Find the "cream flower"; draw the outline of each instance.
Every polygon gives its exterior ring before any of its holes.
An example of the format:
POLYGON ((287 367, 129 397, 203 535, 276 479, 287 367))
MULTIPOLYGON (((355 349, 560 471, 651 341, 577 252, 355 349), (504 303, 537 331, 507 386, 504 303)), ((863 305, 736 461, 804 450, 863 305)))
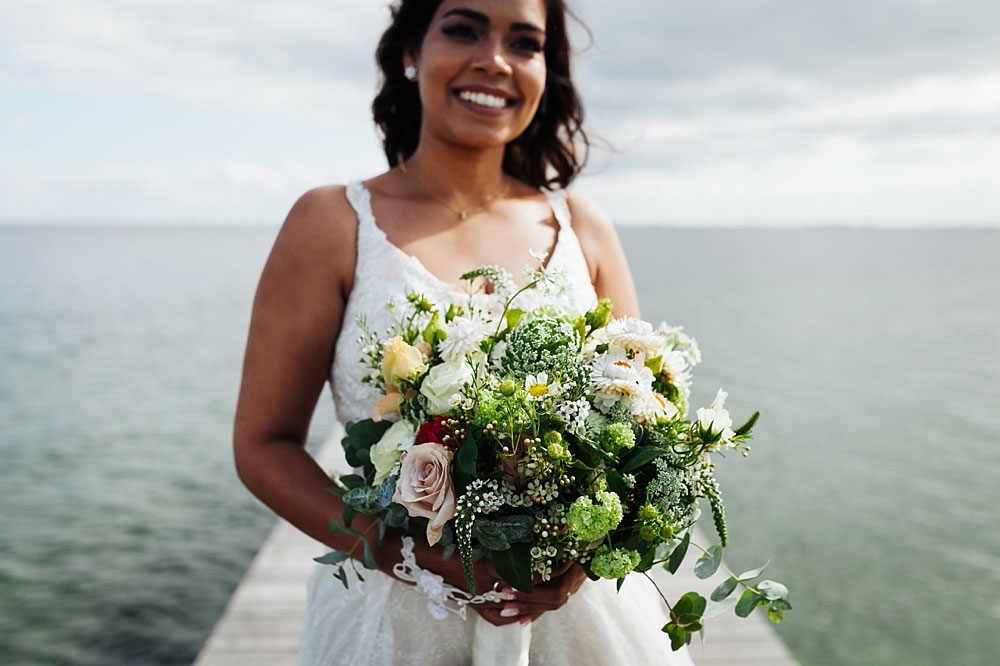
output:
POLYGON ((426 366, 423 362, 424 358, 418 349, 406 343, 401 336, 396 336, 382 342, 382 359, 380 368, 383 380, 388 385, 394 385, 403 380, 410 379, 426 371, 426 366))
POLYGON ((724 402, 728 396, 727 392, 719 389, 715 398, 708 408, 698 408, 697 413, 697 418, 702 429, 714 435, 719 435, 722 443, 728 442, 736 433, 731 429, 732 421, 729 413, 724 407, 724 402))
POLYGON ((416 429, 407 421, 401 420, 396 422, 385 431, 380 439, 370 450, 370 458, 375 467, 376 473, 373 483, 377 486, 390 476, 393 468, 399 460, 401 453, 410 447, 415 439, 416 429))
POLYGON ((655 391, 650 391, 642 400, 637 399, 632 402, 632 412, 637 421, 642 424, 655 424, 659 418, 674 419, 679 413, 678 408, 661 394, 655 391))
POLYGON ((450 477, 450 464, 453 453, 441 444, 435 443, 425 443, 412 446, 402 458, 400 477, 392 500, 404 506, 410 516, 421 516, 429 519, 427 534, 428 543, 433 546, 440 538, 444 524, 456 514, 456 503, 454 487, 450 477))
POLYGON ((687 360, 685 354, 677 350, 670 350, 662 352, 662 362, 659 374, 674 387, 681 388, 689 387, 691 383, 691 377, 687 360))
MULTIPOLYGON (((427 400, 427 409, 430 414, 439 415, 447 413, 453 409, 452 396, 459 393, 465 385, 471 382, 473 378, 473 371, 467 359, 463 357, 458 360, 444 362, 431 368, 421 385, 420 392, 427 400)), ((481 353, 473 358, 474 362, 481 361, 480 357, 486 357, 481 353)))
POLYGON ((642 320, 630 317, 611 320, 605 328, 604 335, 605 340, 610 344, 635 353, 644 353, 651 354, 662 348, 666 341, 654 332, 651 324, 642 320))
POLYGON ((458 316, 448 323, 445 329, 447 338, 438 343, 438 350, 441 356, 446 361, 457 361, 480 350, 480 345, 493 331, 490 322, 483 318, 476 316, 458 316))
POLYGON ((610 398, 643 398, 650 392, 653 376, 650 369, 627 357, 624 350, 618 347, 611 346, 606 354, 595 358, 591 385, 594 392, 610 398))

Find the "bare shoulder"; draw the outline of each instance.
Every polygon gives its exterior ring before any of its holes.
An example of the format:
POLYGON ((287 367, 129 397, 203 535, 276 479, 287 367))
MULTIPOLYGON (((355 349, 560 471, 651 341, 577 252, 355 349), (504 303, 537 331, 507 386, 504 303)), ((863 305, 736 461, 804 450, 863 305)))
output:
POLYGON ((344 185, 328 185, 310 189, 299 197, 291 208, 276 239, 270 260, 289 261, 297 266, 300 271, 307 272, 319 278, 323 284, 339 287, 345 299, 350 290, 356 256, 357 223, 355 214, 347 200, 344 185))
POLYGON ((615 302, 614 316, 639 316, 639 307, 631 272, 616 229, 611 219, 595 202, 572 191, 567 197, 572 226, 579 240, 597 295, 611 297, 615 302))
POLYGON ((611 219, 603 209, 591 199, 576 192, 567 192, 567 200, 572 227, 579 240, 590 270, 592 278, 596 278, 598 273, 603 249, 618 244, 617 232, 611 219))

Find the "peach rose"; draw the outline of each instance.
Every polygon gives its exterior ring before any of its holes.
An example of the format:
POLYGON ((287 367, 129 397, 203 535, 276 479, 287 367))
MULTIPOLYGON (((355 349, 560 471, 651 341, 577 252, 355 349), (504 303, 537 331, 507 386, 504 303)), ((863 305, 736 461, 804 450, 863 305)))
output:
POLYGON ((429 545, 435 545, 440 538, 444 524, 456 514, 456 503, 454 487, 450 478, 450 461, 454 453, 439 443, 425 443, 413 446, 401 458, 400 476, 397 482, 393 501, 403 505, 410 516, 420 516, 428 518, 427 537, 429 545))
POLYGON ((403 341, 402 336, 396 336, 382 342, 382 359, 380 368, 383 379, 387 385, 398 383, 400 380, 409 379, 413 376, 421 374, 427 369, 423 362, 424 358, 419 350, 403 341))

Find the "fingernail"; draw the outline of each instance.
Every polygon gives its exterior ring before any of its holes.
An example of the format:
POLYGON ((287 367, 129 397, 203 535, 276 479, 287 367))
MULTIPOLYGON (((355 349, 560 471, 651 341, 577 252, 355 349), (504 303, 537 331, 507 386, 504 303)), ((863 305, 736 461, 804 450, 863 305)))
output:
POLYGON ((512 600, 516 599, 516 595, 512 593, 507 592, 503 592, 498 594, 499 597, 504 600, 512 600))
POLYGON ((512 617, 518 615, 519 613, 518 609, 514 608, 505 608, 500 612, 500 616, 505 617, 512 617))
POLYGON ((531 622, 532 618, 526 616, 526 617, 521 618, 519 621, 520 624, 527 624, 531 622))

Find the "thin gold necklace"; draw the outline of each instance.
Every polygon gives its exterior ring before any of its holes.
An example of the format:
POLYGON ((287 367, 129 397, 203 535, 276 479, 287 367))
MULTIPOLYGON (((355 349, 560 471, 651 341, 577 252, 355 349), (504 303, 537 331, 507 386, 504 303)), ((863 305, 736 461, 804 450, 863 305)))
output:
POLYGON ((485 209, 498 200, 506 196, 509 191, 509 180, 504 179, 504 186, 484 203, 474 208, 468 209, 461 209, 454 206, 444 199, 430 191, 420 184, 407 169, 401 160, 398 165, 401 171, 414 186, 422 192, 450 210, 462 220, 467 220, 470 215, 477 213, 485 209))

